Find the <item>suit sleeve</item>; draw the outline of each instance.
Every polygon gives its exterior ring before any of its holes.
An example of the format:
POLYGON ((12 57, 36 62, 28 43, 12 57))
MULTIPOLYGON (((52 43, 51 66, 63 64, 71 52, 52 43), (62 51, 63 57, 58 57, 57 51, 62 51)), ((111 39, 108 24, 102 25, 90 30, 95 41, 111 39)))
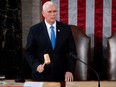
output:
POLYGON ((31 67, 33 72, 36 71, 38 65, 40 64, 37 58, 36 57, 36 49, 37 51, 36 47, 37 49, 36 44, 34 40, 33 28, 31 26, 27 39, 26 49, 25 52, 25 56, 28 63, 31 67))

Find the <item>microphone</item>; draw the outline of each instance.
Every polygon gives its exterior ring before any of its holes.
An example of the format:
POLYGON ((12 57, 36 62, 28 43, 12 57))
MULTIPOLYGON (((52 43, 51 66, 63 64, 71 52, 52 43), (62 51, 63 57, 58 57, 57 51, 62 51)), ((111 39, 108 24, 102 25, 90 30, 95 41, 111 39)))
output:
POLYGON ((100 87, 100 79, 98 73, 90 66, 86 63, 79 59, 74 53, 70 52, 69 55, 70 56, 71 56, 77 60, 78 60, 87 66, 92 70, 93 70, 96 75, 98 79, 98 87, 100 87))

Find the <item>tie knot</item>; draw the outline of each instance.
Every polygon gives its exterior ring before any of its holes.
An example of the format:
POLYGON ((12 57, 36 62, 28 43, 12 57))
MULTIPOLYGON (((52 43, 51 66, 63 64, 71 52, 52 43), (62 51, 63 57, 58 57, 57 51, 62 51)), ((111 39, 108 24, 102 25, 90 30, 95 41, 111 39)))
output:
POLYGON ((50 29, 54 29, 54 26, 50 26, 50 29))

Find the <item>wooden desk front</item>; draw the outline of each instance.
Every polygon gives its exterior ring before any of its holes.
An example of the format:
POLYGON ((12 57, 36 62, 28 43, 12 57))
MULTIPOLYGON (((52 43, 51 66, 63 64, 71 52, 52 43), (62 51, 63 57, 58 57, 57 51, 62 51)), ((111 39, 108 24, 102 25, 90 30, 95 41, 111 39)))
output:
MULTIPOLYGON (((98 82, 96 81, 76 81, 78 82, 74 81, 76 82, 68 82, 64 83, 67 85, 64 87, 98 87, 98 82)), ((7 83, 6 86, 0 86, 1 87, 23 87, 24 83, 15 82, 14 80, 6 80, 7 83)), ((100 87, 116 87, 116 81, 101 81, 100 83, 100 87)))
MULTIPOLYGON (((66 87, 98 87, 98 82, 96 81, 79 81, 77 82, 68 82, 66 83, 66 87)), ((116 81, 101 81, 100 83, 100 87, 116 87, 116 81)))

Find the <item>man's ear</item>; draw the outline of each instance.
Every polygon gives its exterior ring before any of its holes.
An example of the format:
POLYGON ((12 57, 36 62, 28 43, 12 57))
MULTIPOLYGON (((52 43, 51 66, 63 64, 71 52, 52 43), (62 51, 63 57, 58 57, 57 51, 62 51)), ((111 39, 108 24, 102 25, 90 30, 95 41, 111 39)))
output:
POLYGON ((46 12, 42 11, 42 14, 45 18, 45 13, 46 12))

